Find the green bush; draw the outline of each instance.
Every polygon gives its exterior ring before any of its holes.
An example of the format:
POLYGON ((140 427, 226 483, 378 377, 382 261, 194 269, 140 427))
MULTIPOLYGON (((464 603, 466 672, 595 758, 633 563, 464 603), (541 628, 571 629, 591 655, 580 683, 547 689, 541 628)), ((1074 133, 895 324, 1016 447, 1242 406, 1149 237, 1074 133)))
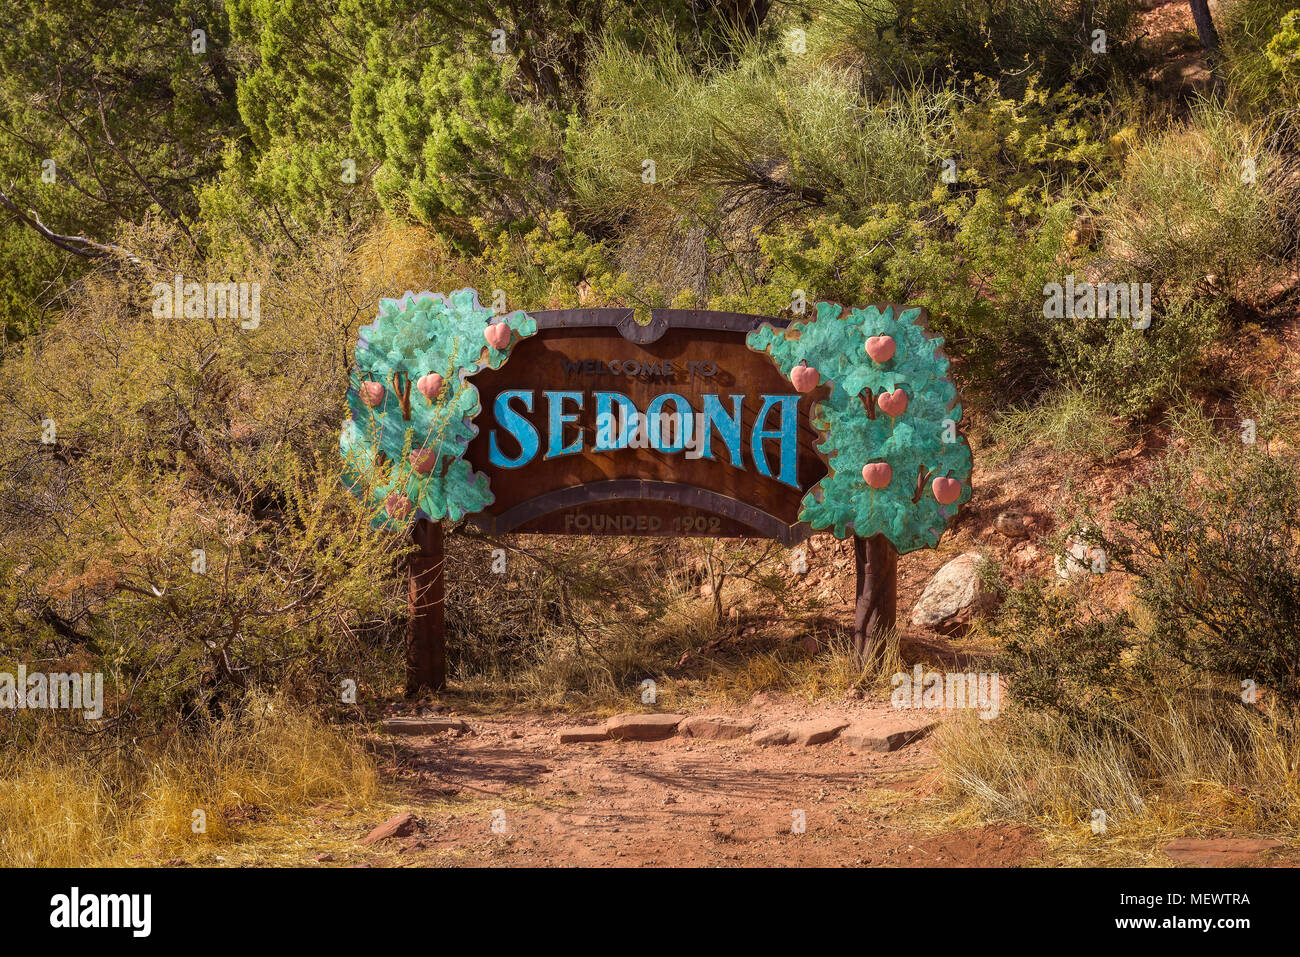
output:
POLYGON ((10 411, 0 422, 8 463, 0 478, 0 662, 79 661, 105 673, 106 718, 143 727, 196 710, 215 712, 255 685, 288 688, 325 707, 338 708, 340 680, 377 684, 396 660, 401 607, 397 576, 383 573, 397 558, 404 540, 371 531, 369 518, 338 480, 338 428, 344 413, 341 385, 360 318, 355 302, 375 302, 380 292, 340 270, 341 244, 327 241, 272 277, 266 263, 243 265, 233 278, 261 284, 260 326, 246 331, 238 320, 154 316, 151 284, 184 273, 188 279, 227 280, 232 274, 177 257, 174 231, 154 235, 146 253, 166 272, 94 273, 76 288, 72 307, 57 324, 5 355, 0 397, 10 411))
POLYGON ((929 143, 947 126, 948 95, 918 96, 881 104, 864 103, 836 71, 806 60, 786 61, 778 50, 750 42, 735 59, 700 73, 663 37, 648 52, 606 42, 591 67, 587 117, 570 128, 566 147, 580 223, 601 233, 618 231, 622 239, 620 254, 644 279, 707 296, 745 285, 757 261, 759 236, 770 229, 813 211, 829 212, 860 223, 875 206, 919 199, 927 195, 937 174, 929 143))
POLYGON ((1132 576, 1135 600, 1129 610, 1119 612, 1097 600, 1088 579, 1072 584, 1033 582, 1006 591, 1006 601, 992 632, 1004 645, 997 667, 1009 674, 1011 695, 1034 710, 1047 710, 1079 723, 1120 722, 1129 704, 1161 690, 1185 694, 1217 688, 1221 707, 1240 707, 1245 681, 1267 690, 1292 718, 1300 706, 1300 487, 1295 455, 1272 455, 1233 439, 1188 445, 1188 450, 1166 457, 1153 481, 1120 500, 1108 525, 1089 523, 1088 542, 1105 554, 1105 576, 1132 576))
POLYGON ((979 0, 838 0, 806 4, 807 12, 818 17, 812 48, 817 54, 856 66, 868 87, 880 90, 921 80, 941 85, 953 78, 970 81, 982 76, 994 78, 1011 93, 1023 91, 1027 76, 1037 72, 1053 88, 1071 84, 1089 91, 1102 91, 1116 79, 1139 75, 1144 60, 1134 37, 1135 18, 1131 5, 1120 0, 1064 0, 979 0), (1106 53, 1094 53, 1094 30, 1106 31, 1106 53))
POLYGON ((1126 612, 1109 610, 1089 600, 1081 590, 1042 580, 1031 580, 1016 588, 1006 589, 998 620, 990 632, 1002 644, 992 667, 1008 678, 1008 691, 1013 700, 1031 710, 1049 712, 1077 725, 1099 725, 1121 721, 1127 705, 1143 696, 1142 682, 1148 676, 1144 669, 1132 667, 1131 654, 1135 644, 1132 621, 1126 612))
POLYGON ((1300 61, 1296 58, 1300 43, 1295 15, 1297 8, 1296 0, 1225 0, 1216 16, 1221 36, 1221 51, 1230 91, 1242 105, 1259 115, 1300 103, 1300 61))
POLYGON ((1095 396, 1109 411, 1130 419, 1141 419, 1175 397, 1201 369, 1206 351, 1218 336, 1224 321, 1222 305, 1212 300, 1179 298, 1164 302, 1152 317, 1150 329, 1133 329, 1133 319, 1126 316, 1065 317, 1044 321, 1048 330, 1047 354, 1056 379, 1069 387, 1095 396))
POLYGON ((1188 125, 1156 135, 1131 153, 1102 219, 1111 253, 1132 268, 1136 278, 1153 283, 1158 297, 1212 293, 1247 296, 1265 278, 1278 245, 1277 220, 1282 199, 1272 191, 1269 168, 1277 159, 1265 149, 1262 136, 1222 108, 1207 105, 1197 109, 1188 125))
POLYGON ((1225 442, 1167 459, 1156 479, 1120 503, 1115 512, 1116 532, 1098 537, 1112 564, 1138 577, 1136 597, 1146 616, 1143 637, 1167 659, 1192 672, 1205 671, 1238 686, 1248 680, 1270 690, 1292 717, 1300 707, 1300 484, 1297 480, 1298 461, 1293 453, 1269 454, 1256 445, 1245 445, 1234 435, 1225 442))

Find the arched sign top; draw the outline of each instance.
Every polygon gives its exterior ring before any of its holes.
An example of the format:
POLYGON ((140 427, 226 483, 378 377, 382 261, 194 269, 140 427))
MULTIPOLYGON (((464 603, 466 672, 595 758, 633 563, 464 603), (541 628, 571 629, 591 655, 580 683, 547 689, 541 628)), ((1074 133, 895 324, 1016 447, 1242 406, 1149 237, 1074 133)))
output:
POLYGON ((494 316, 469 289, 446 296, 425 293, 382 302, 379 318, 361 333, 341 448, 348 483, 377 507, 378 520, 397 527, 415 517, 469 519, 492 532, 770 537, 789 544, 822 527, 840 536, 885 534, 901 552, 935 544, 957 507, 969 497, 969 451, 955 424, 961 414, 938 341, 927 336, 921 310, 887 306, 848 310, 823 302, 807 321, 703 310, 653 309, 648 324, 637 323, 632 309, 582 308, 494 316))
POLYGON ((649 322, 643 324, 636 321, 634 310, 615 308, 575 308, 577 309, 545 310, 530 313, 540 328, 566 328, 614 326, 627 341, 640 345, 646 345, 657 341, 671 328, 720 330, 748 334, 766 322, 782 328, 790 324, 788 320, 731 312, 703 310, 651 309, 649 322))

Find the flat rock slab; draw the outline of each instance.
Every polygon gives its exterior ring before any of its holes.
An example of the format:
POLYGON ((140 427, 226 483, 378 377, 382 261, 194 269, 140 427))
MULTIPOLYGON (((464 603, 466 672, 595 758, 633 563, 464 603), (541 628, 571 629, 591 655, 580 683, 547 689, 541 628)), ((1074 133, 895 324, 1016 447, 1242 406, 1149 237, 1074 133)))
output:
POLYGON ((430 717, 428 718, 389 718, 382 721, 382 728, 386 733, 401 735, 430 735, 453 731, 466 731, 468 726, 459 718, 430 717))
POLYGON ((412 812, 404 812, 389 819, 372 830, 360 843, 365 846, 386 839, 408 836, 416 830, 419 824, 412 812))
POLYGON ((705 739, 726 740, 743 737, 752 732, 756 725, 756 720, 716 715, 695 715, 684 720, 677 728, 679 734, 705 739))
POLYGON ((895 751, 921 738, 937 726, 937 721, 923 714, 911 713, 900 714, 868 719, 853 723, 841 733, 840 740, 852 749, 885 752, 895 751))
POLYGON ((646 741, 659 740, 673 736, 685 716, 678 714, 648 714, 630 713, 611 717, 604 726, 609 736, 616 739, 646 741))
POLYGON ((562 728, 557 733, 557 743, 562 744, 607 741, 611 736, 604 725, 597 726, 575 727, 562 728))
POLYGON ((811 746, 831 741, 850 725, 849 721, 841 719, 822 718, 795 724, 790 730, 790 739, 792 743, 802 746, 811 746))
POLYGON ((1208 839, 1178 838, 1165 845, 1164 853, 1173 860, 1200 866, 1238 866, 1255 862, 1266 851, 1283 847, 1283 842, 1269 839, 1208 839))
POLYGON ((754 733, 751 740, 754 744, 762 746, 772 746, 785 745, 791 743, 791 728, 784 726, 771 726, 754 733))

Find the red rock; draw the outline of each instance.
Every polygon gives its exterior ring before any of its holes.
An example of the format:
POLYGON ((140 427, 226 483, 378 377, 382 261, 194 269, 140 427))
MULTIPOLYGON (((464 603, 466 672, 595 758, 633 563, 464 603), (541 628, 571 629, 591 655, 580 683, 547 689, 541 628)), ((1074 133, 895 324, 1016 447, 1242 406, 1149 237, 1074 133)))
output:
POLYGON ((834 739, 843 730, 849 726, 849 721, 838 718, 823 718, 799 723, 793 726, 790 733, 792 742, 801 746, 809 746, 824 743, 834 739))
POLYGON ((893 715, 861 720, 850 725, 840 736, 840 740, 848 747, 857 750, 871 750, 881 752, 890 752, 901 748, 924 736, 938 724, 931 718, 917 713, 901 713, 893 715))
POLYGON ((418 825, 418 821, 411 812, 404 812, 389 819, 372 830, 360 843, 366 845, 396 837, 403 837, 413 833, 418 825))
POLYGON ((1005 536, 1014 539, 1023 538, 1031 534, 1033 530, 1033 521, 1032 517, 1016 509, 1008 509, 998 514, 994 523, 996 530, 1005 536))
POLYGON ((725 740, 742 737, 752 732, 756 724, 755 720, 716 715, 696 715, 687 718, 678 727, 678 733, 687 736, 706 739, 725 740))
POLYGON ((672 736, 685 716, 677 714, 652 714, 629 713, 611 717, 604 726, 610 737, 617 739, 646 741, 659 740, 672 736))
POLYGON ((431 717, 421 718, 393 718, 385 719, 382 723, 383 730, 388 733, 402 735, 429 735, 442 733, 450 731, 463 731, 468 729, 464 721, 456 718, 431 717))
POLYGON ((778 725, 766 728, 754 733, 751 739, 753 743, 762 746, 768 746, 785 745, 791 743, 791 730, 787 727, 778 725))
POLYGON ((604 724, 596 726, 583 726, 563 728, 557 731, 557 743, 562 744, 606 741, 611 737, 604 724))
POLYGON ((1255 862, 1258 857, 1266 851, 1284 846, 1282 842, 1270 839, 1232 839, 1226 838, 1210 839, 1178 838, 1165 845, 1164 853, 1174 860, 1200 866, 1239 866, 1255 862))

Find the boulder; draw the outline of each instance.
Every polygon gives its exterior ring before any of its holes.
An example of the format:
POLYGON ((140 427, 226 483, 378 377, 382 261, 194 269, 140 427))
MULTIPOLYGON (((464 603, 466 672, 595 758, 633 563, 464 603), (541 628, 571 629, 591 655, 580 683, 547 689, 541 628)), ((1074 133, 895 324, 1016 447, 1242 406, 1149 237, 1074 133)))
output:
POLYGON ((753 719, 734 718, 727 716, 706 714, 688 717, 678 727, 678 733, 687 736, 706 739, 725 740, 740 738, 752 732, 757 722, 753 719))
POLYGON ((852 724, 840 734, 840 740, 853 750, 869 750, 881 752, 895 751, 921 738, 938 724, 932 717, 912 712, 901 712, 896 714, 861 720, 852 724))
POLYGON ((945 564, 928 583, 911 614, 911 624, 945 635, 957 634, 965 630, 974 618, 992 609, 995 599, 982 584, 979 571, 984 560, 978 553, 971 552, 961 555, 945 564))
POLYGON ((610 737, 622 740, 652 741, 672 737, 685 716, 677 714, 654 714, 628 713, 612 717, 605 723, 605 729, 610 737))

